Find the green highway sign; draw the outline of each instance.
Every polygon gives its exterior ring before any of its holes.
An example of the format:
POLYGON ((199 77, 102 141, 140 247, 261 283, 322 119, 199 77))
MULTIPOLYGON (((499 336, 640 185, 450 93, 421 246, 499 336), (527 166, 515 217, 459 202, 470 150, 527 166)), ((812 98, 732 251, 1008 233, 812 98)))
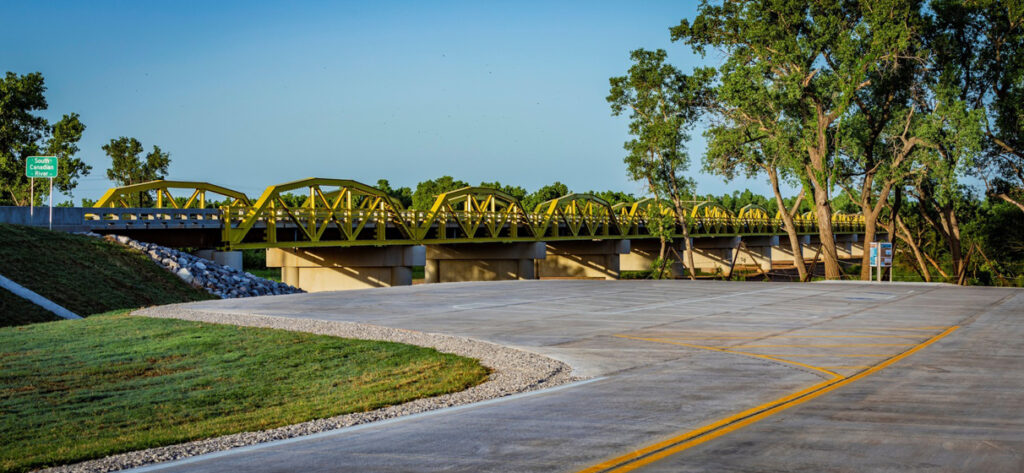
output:
POLYGON ((33 156, 27 158, 26 177, 35 178, 56 178, 58 173, 58 158, 55 156, 33 156))

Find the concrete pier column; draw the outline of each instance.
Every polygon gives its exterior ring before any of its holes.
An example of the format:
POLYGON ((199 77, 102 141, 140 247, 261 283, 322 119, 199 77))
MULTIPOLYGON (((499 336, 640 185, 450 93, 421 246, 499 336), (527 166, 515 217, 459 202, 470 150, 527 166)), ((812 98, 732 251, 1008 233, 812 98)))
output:
POLYGON ((544 243, 531 242, 529 243, 469 243, 438 245, 430 245, 426 247, 425 282, 429 283, 448 282, 509 280, 535 279, 534 268, 534 260, 545 258, 544 243))
POLYGON ((424 265, 425 250, 423 246, 389 246, 387 247, 350 247, 300 248, 268 249, 266 255, 267 267, 281 267, 283 282, 310 292, 408 285, 412 284, 412 266, 424 265))
MULTIPOLYGON (((788 236, 777 237, 777 243, 771 248, 771 269, 785 269, 795 267, 795 260, 791 245, 788 236)), ((801 249, 810 244, 810 235, 801 235, 799 237, 801 249)), ((809 256, 813 258, 813 251, 809 256)), ((802 255, 807 254, 802 251, 802 255)))
POLYGON ((851 243, 850 252, 851 257, 858 259, 862 258, 865 251, 865 243, 862 241, 856 241, 851 243))
POLYGON ((707 273, 717 273, 728 274, 732 264, 734 252, 737 248, 741 240, 739 236, 730 237, 702 237, 692 238, 694 265, 696 270, 707 273))
POLYGON ((862 252, 854 257, 854 251, 853 244, 859 240, 859 234, 839 234, 835 236, 837 251, 837 257, 840 259, 848 260, 861 257, 862 252))
MULTIPOLYGON (((648 271, 652 269, 652 265, 658 258, 660 251, 660 241, 656 239, 636 239, 630 241, 630 253, 620 255, 620 271, 648 271)), ((685 267, 683 262, 678 259, 676 255, 670 251, 668 255, 669 261, 668 267, 671 272, 672 277, 676 278, 685 276, 685 267)), ((674 248, 679 255, 684 255, 683 243, 679 240, 668 243, 669 247, 674 248)))
POLYGON ((629 240, 587 240, 583 241, 569 241, 551 242, 546 245, 546 259, 537 262, 537 277, 542 278, 580 278, 603 279, 617 279, 620 271, 620 255, 629 253, 631 245, 629 240))
POLYGON ((742 237, 742 247, 735 256, 736 260, 735 267, 746 270, 763 271, 769 271, 772 266, 773 248, 778 246, 780 238, 777 236, 752 236, 752 237, 742 237))

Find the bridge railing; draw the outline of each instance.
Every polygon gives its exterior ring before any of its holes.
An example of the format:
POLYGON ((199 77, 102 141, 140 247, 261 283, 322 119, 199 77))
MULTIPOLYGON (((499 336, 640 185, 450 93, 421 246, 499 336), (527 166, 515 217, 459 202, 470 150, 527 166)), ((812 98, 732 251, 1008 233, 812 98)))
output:
POLYGON ((220 229, 222 225, 222 213, 220 209, 168 209, 146 208, 94 208, 84 211, 84 222, 93 229, 99 230, 104 229, 111 230, 138 229, 142 228, 151 229, 157 228, 166 229, 220 229))

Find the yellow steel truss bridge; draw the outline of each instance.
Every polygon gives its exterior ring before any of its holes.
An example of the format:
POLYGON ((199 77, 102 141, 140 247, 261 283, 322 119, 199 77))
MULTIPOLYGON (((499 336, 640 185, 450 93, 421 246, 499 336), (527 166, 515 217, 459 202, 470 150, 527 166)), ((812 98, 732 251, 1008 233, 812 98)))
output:
MULTIPOLYGON (((515 197, 495 189, 471 186, 438 195, 429 210, 407 210, 383 191, 352 180, 311 178, 268 187, 255 202, 241 192, 203 182, 161 180, 109 189, 86 216, 98 224, 115 222, 123 228, 153 228, 154 223, 182 222, 178 228, 220 229, 224 249, 374 246, 427 244, 656 238, 653 228, 668 226, 673 237, 682 237, 684 225, 691 237, 777 235, 783 233, 782 219, 755 205, 744 206, 736 215, 714 202, 689 202, 685 218, 677 218, 673 209, 650 199, 615 206, 590 194, 571 194, 541 203, 533 209, 526 209, 515 197), (296 193, 303 196, 300 203, 293 197, 296 193)), ((862 233, 862 215, 837 213, 832 217, 835 234, 862 233)), ((800 234, 817 233, 817 218, 811 213, 796 216, 795 221, 800 234)))

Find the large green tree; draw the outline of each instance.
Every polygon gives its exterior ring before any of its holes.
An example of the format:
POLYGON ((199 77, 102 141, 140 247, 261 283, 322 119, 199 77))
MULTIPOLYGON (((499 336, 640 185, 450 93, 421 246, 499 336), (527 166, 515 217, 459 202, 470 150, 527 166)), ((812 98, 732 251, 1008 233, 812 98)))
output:
POLYGON ((149 181, 162 179, 166 176, 170 162, 170 154, 161 150, 158 146, 154 145, 150 152, 143 156, 144 148, 141 142, 135 138, 122 137, 115 139, 111 139, 109 143, 102 146, 103 151, 112 159, 111 167, 107 169, 107 177, 119 185, 131 185, 149 181))
POLYGON ((570 187, 556 180, 554 183, 540 187, 537 191, 527 194, 522 201, 524 208, 527 212, 533 212, 538 205, 546 201, 555 199, 571 193, 570 187))
MULTIPOLYGON (((58 156, 59 160, 59 172, 53 183, 59 192, 70 193, 77 185, 77 179, 90 173, 91 167, 76 156, 79 150, 77 144, 86 128, 76 113, 66 114, 54 124, 35 114, 49 108, 45 96, 46 87, 43 76, 38 72, 21 75, 9 71, 0 81, 0 205, 28 205, 30 193, 29 178, 25 177, 26 161, 29 156, 38 155, 58 156)), ((35 193, 38 202, 47 187, 45 180, 37 179, 35 193)))
MULTIPOLYGON (((143 156, 144 148, 141 142, 134 138, 122 137, 115 139, 111 139, 109 143, 102 146, 103 151, 112 159, 111 167, 107 169, 106 174, 109 179, 119 185, 124 186, 162 179, 166 176, 170 162, 170 154, 161 150, 158 146, 154 145, 151 151, 143 156)), ((149 204, 151 197, 147 194, 141 194, 136 198, 130 198, 130 205, 144 206, 149 204)))
POLYGON ((419 210, 429 210, 434 203, 439 194, 469 186, 465 181, 457 180, 450 176, 443 176, 436 179, 425 181, 418 183, 415 191, 412 196, 412 208, 419 210))
POLYGON ((956 98, 964 102, 969 109, 982 111, 985 150, 973 164, 986 185, 989 195, 1004 200, 1024 212, 1024 109, 1021 105, 1024 101, 1024 2, 1017 0, 934 0, 931 5, 934 12, 935 33, 931 43, 941 74, 941 86, 957 90, 956 98))
MULTIPOLYGON (((862 85, 850 95, 854 106, 839 121, 836 134, 836 163, 838 170, 836 181, 845 191, 846 195, 857 207, 865 222, 864 242, 876 241, 881 216, 889 201, 892 192, 910 178, 915 169, 914 157, 924 143, 916 133, 921 116, 912 98, 921 94, 920 82, 928 75, 926 44, 928 26, 921 2, 904 0, 877 5, 885 8, 866 8, 862 10, 862 21, 848 45, 854 55, 874 55, 879 57, 879 67, 867 68, 862 85)), ((869 252, 865 252, 861 266, 861 279, 870 280, 869 252)), ((890 231, 889 240, 894 238, 890 231)))
POLYGON ((905 3, 898 0, 883 0, 868 2, 837 2, 833 0, 812 0, 801 2, 782 0, 737 0, 716 4, 703 0, 693 21, 684 20, 671 30, 672 40, 685 42, 702 55, 712 48, 724 56, 720 74, 738 74, 756 85, 732 90, 736 114, 769 112, 778 119, 758 124, 772 135, 789 138, 800 152, 787 167, 809 185, 814 202, 827 278, 835 279, 841 276, 832 226, 831 196, 837 176, 836 153, 836 131, 840 118, 850 111, 855 93, 870 85, 870 72, 894 61, 894 51, 903 46, 896 22, 883 32, 872 30, 872 18, 905 3))
POLYGON ((394 200, 400 204, 405 208, 412 208, 412 197, 413 193, 410 187, 406 187, 392 188, 388 180, 386 179, 379 179, 377 182, 376 187, 387 194, 394 200))
MULTIPOLYGON (((686 145, 689 139, 689 132, 702 112, 712 74, 711 70, 699 69, 690 77, 666 62, 667 54, 664 50, 649 51, 641 49, 631 52, 632 65, 625 76, 610 78, 610 93, 607 98, 614 116, 629 114, 629 132, 632 138, 625 143, 627 172, 632 179, 646 183, 647 191, 656 199, 670 204, 678 221, 682 222, 681 229, 684 240, 684 259, 691 278, 695 278, 692 247, 686 223, 687 215, 683 200, 693 193, 694 181, 686 176, 689 160, 686 145)), ((660 257, 664 265, 667 260, 667 244, 671 230, 660 233, 661 248, 660 257)))

